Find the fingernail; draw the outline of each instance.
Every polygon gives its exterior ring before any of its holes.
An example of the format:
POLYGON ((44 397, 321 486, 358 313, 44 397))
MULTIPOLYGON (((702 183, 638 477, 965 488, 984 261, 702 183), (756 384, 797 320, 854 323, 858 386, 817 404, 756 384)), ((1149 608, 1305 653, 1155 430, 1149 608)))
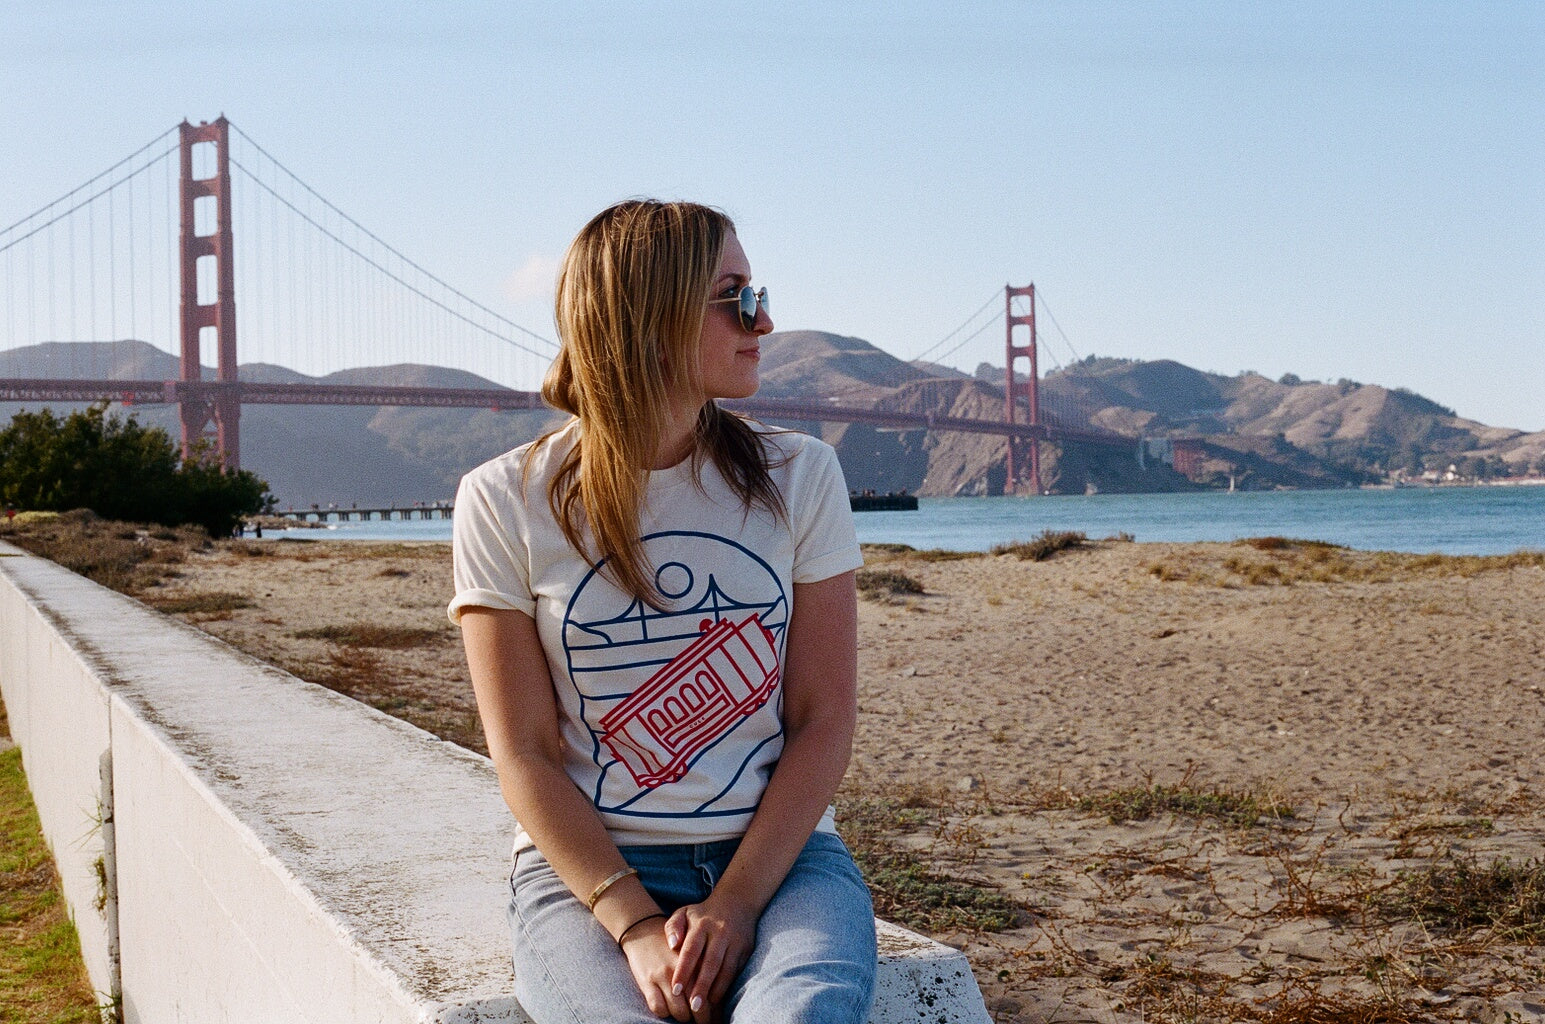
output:
POLYGON ((695 1012, 699 1011, 702 1008, 703 1000, 701 996, 694 996, 690 1002, 690 1008, 695 1012))
POLYGON ((678 936, 673 932, 668 932, 666 938, 667 936, 668 947, 673 950, 677 948, 680 940, 678 936))
POLYGON ((684 986, 680 983, 676 983, 673 988, 673 995, 680 996, 683 992, 684 986))

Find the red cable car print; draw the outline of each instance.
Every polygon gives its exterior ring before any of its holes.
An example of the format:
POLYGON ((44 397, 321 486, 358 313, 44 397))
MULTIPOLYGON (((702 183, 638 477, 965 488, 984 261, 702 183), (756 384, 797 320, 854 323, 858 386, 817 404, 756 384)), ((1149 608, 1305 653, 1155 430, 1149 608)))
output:
POLYGON ((726 619, 704 624, 702 635, 600 719, 602 741, 626 767, 638 785, 649 789, 680 779, 695 756, 765 704, 781 678, 774 639, 755 613, 736 624, 726 619))

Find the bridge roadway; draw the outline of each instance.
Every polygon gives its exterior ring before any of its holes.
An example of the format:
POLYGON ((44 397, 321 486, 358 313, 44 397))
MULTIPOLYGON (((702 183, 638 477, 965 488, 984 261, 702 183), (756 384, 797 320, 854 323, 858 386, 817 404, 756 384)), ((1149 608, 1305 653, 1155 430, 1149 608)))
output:
MULTIPOLYGON (((116 401, 128 405, 177 403, 194 394, 206 400, 235 391, 242 404, 321 404, 484 408, 501 411, 546 409, 538 393, 500 388, 487 389, 251 382, 0 378, 0 401, 116 401)), ((957 431, 995 435, 1009 438, 1075 442, 1110 447, 1133 448, 1139 439, 1090 429, 1069 428, 1055 423, 1010 423, 1005 421, 886 411, 807 400, 752 398, 724 402, 727 408, 766 419, 860 423, 895 430, 957 431)))

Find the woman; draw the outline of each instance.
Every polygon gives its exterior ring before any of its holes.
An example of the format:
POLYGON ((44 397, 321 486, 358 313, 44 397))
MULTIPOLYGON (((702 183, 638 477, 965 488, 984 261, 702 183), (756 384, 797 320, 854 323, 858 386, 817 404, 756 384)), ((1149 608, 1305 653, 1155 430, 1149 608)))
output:
POLYGON ((861 564, 840 469, 831 449, 815 439, 747 422, 720 409, 715 399, 748 397, 757 389, 760 339, 774 326, 730 220, 707 206, 642 200, 621 203, 597 215, 572 242, 560 273, 555 315, 563 344, 542 388, 545 400, 575 417, 561 429, 478 468, 463 479, 456 503, 454 620, 459 620, 488 746, 518 828, 510 905, 517 997, 538 1024, 652 1021, 861 1021, 867 1016, 876 962, 869 894, 832 824, 830 804, 849 760, 856 710, 856 609, 853 572, 861 564))

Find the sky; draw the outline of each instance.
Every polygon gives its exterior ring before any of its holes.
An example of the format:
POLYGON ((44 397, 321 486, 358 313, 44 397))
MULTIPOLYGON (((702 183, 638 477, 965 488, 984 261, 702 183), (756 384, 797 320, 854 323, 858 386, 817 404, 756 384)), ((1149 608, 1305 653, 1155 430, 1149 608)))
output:
POLYGON ((487 2, 41 3, 0 1, 0 222, 11 224, 179 123, 225 116, 317 190, 417 262, 508 317, 550 338, 553 268, 577 228, 608 203, 637 194, 705 201, 730 213, 781 329, 815 329, 860 337, 905 360, 928 353, 964 370, 1003 362, 1003 327, 951 334, 1010 284, 1038 286, 1042 370, 1091 355, 1174 360, 1204 370, 1405 386, 1488 425, 1545 430, 1545 3, 1532 2, 1198 2, 712 3, 487 2))

